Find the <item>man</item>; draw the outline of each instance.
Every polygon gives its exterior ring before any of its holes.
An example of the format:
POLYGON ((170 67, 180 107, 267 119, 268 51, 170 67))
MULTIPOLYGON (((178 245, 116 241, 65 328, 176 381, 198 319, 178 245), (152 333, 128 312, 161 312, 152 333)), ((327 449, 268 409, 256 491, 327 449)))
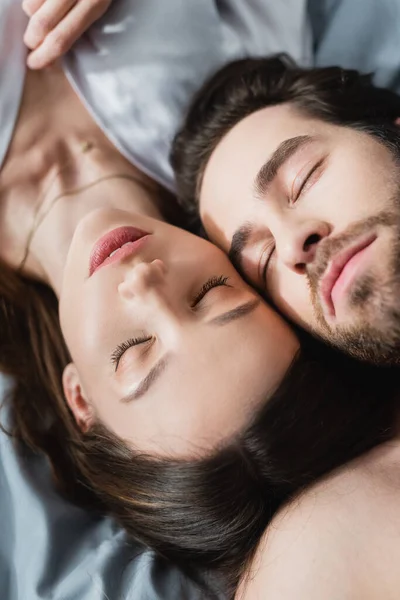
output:
POLYGON ((400 112, 400 98, 392 92, 374 87, 369 77, 338 68, 300 69, 287 56, 243 60, 224 67, 199 92, 188 114, 185 126, 175 141, 172 159, 176 171, 180 202, 194 214, 199 213, 209 237, 227 252, 238 269, 284 313, 293 321, 347 352, 367 361, 396 364, 400 358, 400 309, 398 300, 400 289, 400 132, 397 122, 400 112))
MULTIPOLYGON (((245 276, 293 320, 354 356, 380 363, 398 363, 400 355, 399 263, 400 191, 400 139, 397 121, 400 114, 400 98, 390 91, 375 88, 367 77, 337 68, 302 70, 282 56, 268 59, 239 61, 223 69, 200 91, 174 144, 173 159, 181 202, 194 217, 200 215, 208 235, 224 249, 245 276)), ((236 600, 326 600, 343 599, 394 600, 399 597, 400 523, 400 445, 398 437, 354 461, 300 494, 275 517, 243 578, 236 600)))

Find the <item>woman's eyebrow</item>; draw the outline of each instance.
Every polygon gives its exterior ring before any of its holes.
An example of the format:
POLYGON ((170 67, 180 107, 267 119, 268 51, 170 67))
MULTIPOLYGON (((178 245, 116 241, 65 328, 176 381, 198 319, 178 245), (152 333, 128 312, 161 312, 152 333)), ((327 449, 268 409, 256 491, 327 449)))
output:
POLYGON ((143 396, 162 374, 166 368, 169 361, 170 357, 169 353, 167 353, 151 368, 149 372, 136 387, 133 391, 130 392, 119 401, 122 403, 129 403, 138 399, 143 396))
POLYGON ((255 298, 232 309, 222 314, 217 316, 210 320, 208 324, 223 326, 234 321, 244 317, 251 313, 260 305, 261 301, 259 298, 255 298))
MULTIPOLYGON (((151 368, 149 372, 133 391, 131 391, 125 396, 119 401, 126 404, 141 398, 158 379, 165 370, 170 360, 170 354, 167 353, 151 368)), ((255 298, 228 311, 212 319, 208 324, 222 326, 244 317, 253 312, 260 304, 262 300, 255 298)))

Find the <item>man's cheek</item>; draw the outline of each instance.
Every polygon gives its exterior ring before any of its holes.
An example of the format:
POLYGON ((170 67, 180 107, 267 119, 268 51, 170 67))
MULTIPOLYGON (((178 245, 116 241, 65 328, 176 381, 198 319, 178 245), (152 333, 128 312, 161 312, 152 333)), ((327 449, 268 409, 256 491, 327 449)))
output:
POLYGON ((282 303, 281 310, 291 319, 302 326, 312 326, 315 322, 314 311, 311 293, 305 275, 298 275, 294 274, 289 274, 287 278, 282 278, 280 283, 282 303))

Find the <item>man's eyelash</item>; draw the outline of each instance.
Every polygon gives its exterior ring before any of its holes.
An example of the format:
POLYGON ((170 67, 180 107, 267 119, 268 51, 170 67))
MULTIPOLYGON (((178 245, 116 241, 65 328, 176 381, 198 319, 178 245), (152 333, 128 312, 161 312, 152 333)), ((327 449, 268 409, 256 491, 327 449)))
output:
POLYGON ((111 355, 111 362, 114 366, 116 372, 117 371, 119 363, 124 353, 130 348, 141 344, 151 340, 151 336, 144 336, 136 338, 130 338, 117 346, 111 355))
POLYGON ((269 253, 268 257, 263 266, 261 276, 263 286, 264 290, 265 291, 267 275, 267 272, 270 260, 271 260, 273 253, 275 249, 275 244, 273 244, 269 253))
POLYGON ((310 169, 310 170, 304 179, 298 191, 297 192, 295 200, 297 200, 301 195, 305 187, 309 180, 315 172, 324 162, 324 158, 320 160, 310 169))
POLYGON ((205 296, 210 290, 216 287, 223 286, 228 286, 227 282, 229 278, 225 276, 215 276, 206 281, 203 285, 200 290, 192 300, 191 307, 194 308, 205 296))

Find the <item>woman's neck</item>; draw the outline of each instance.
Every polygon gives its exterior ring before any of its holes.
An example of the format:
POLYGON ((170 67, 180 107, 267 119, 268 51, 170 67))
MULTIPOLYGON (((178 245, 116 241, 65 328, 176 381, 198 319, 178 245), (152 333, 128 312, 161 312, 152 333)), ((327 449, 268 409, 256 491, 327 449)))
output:
POLYGON ((157 196, 150 191, 137 177, 132 177, 131 173, 112 171, 94 178, 83 188, 70 195, 60 198, 46 216, 40 227, 40 232, 34 235, 29 255, 34 264, 38 265, 39 269, 29 274, 48 284, 59 297, 60 294, 64 269, 72 240, 76 230, 82 220, 90 213, 100 208, 116 208, 129 212, 162 220, 162 216, 157 205, 157 196))
POLYGON ((72 89, 60 68, 56 66, 43 72, 28 72, 17 127, 0 178, 0 257, 16 269, 24 262, 23 273, 48 283, 57 294, 60 288, 62 273, 69 247, 76 228, 83 217, 96 208, 111 206, 162 219, 159 207, 160 190, 158 185, 132 165, 115 149, 96 124, 72 89))

